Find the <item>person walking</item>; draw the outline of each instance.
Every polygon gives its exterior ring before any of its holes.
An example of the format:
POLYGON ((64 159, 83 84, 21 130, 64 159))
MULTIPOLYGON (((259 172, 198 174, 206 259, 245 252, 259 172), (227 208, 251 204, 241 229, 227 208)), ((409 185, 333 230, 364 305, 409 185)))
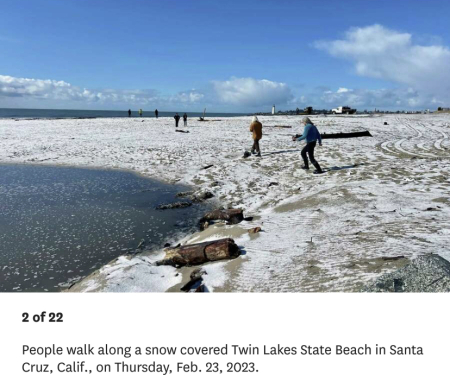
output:
POLYGON ((180 117, 177 112, 174 117, 175 121, 175 126, 178 127, 179 119, 180 121, 180 117))
POLYGON ((261 157, 260 147, 259 145, 259 141, 262 137, 262 124, 261 124, 256 116, 252 117, 252 122, 250 126, 250 132, 252 132, 253 141, 254 141, 251 152, 252 154, 256 154, 256 156, 261 157))
POLYGON ((314 151, 317 141, 319 141, 319 145, 322 146, 321 136, 317 128, 308 117, 304 117, 302 121, 305 126, 302 136, 298 137, 293 137, 293 141, 300 141, 305 140, 307 145, 302 149, 301 154, 305 165, 301 168, 307 170, 309 169, 308 157, 309 155, 309 159, 316 169, 313 174, 319 174, 323 173, 323 172, 319 164, 314 157, 314 151))
POLYGON ((186 113, 184 113, 183 118, 184 123, 184 127, 187 127, 187 119, 188 117, 186 113))
POLYGON ((156 108, 154 114, 155 112, 155 117, 158 118, 158 113, 159 113, 157 109, 156 108))
POLYGON ((129 109, 128 112, 128 116, 131 117, 131 109, 129 109))
POLYGON ((141 118, 143 113, 142 109, 139 109, 139 115, 141 118))

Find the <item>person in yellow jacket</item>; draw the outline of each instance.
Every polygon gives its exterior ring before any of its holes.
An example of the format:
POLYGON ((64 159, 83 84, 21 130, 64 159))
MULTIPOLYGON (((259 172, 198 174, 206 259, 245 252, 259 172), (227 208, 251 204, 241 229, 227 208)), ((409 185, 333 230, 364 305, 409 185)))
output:
POLYGON ((142 109, 139 109, 139 114, 141 118, 143 113, 142 109))
POLYGON ((252 122, 250 126, 250 132, 252 132, 254 143, 252 147, 251 153, 256 155, 257 156, 261 157, 261 153, 259 143, 259 141, 262 137, 262 124, 261 124, 256 116, 254 116, 252 120, 252 122))

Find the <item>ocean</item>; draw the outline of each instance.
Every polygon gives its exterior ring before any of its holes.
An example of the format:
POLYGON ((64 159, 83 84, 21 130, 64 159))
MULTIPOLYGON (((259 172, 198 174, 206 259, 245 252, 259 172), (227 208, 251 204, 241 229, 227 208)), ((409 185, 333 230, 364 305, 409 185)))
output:
MULTIPOLYGON (((128 117, 128 110, 74 110, 52 109, 16 109, 0 108, 0 118, 19 118, 42 119, 73 118, 117 118, 128 117)), ((186 112, 189 118, 203 116, 203 112, 188 112, 184 110, 179 110, 181 111, 159 111, 159 117, 173 117, 176 112, 181 116, 186 112)), ((207 110, 206 117, 228 117, 249 115, 247 113, 209 113, 207 110)), ((144 110, 142 117, 153 118, 155 117, 154 111, 144 110)), ((132 113, 131 117, 140 117, 137 110, 132 110, 132 113)))

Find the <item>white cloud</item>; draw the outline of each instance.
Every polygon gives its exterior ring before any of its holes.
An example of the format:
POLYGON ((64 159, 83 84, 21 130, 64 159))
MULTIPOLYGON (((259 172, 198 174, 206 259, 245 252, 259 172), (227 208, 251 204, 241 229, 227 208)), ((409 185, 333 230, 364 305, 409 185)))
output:
MULTIPOLYGON (((186 92, 182 92, 172 96, 162 96, 156 90, 148 89, 104 89, 98 90, 81 88, 74 86, 67 82, 63 81, 22 78, 0 75, 0 97, 14 101, 16 105, 22 107, 27 106, 27 102, 33 106, 40 105, 54 105, 63 103, 70 106, 85 105, 90 105, 133 106, 143 106, 157 103, 166 105, 177 104, 195 104, 203 98, 203 94, 195 91, 186 92)), ((12 102, 8 103, 13 106, 12 102)))
POLYGON ((264 79, 260 80, 252 78, 239 78, 233 77, 229 80, 225 81, 212 81, 212 83, 216 98, 221 102, 226 104, 253 107, 262 107, 274 104, 287 104, 293 97, 292 92, 288 85, 284 83, 275 82, 264 79))
POLYGON ((64 81, 22 78, 0 75, 0 97, 5 101, 9 107, 52 107, 64 105, 70 107, 146 107, 146 105, 158 105, 158 107, 171 108, 190 106, 198 108, 209 106, 246 111, 250 108, 263 108, 274 103, 278 105, 285 105, 294 98, 290 89, 286 84, 262 79, 244 78, 237 78, 233 77, 227 81, 213 81, 202 91, 194 89, 180 92, 172 95, 162 95, 158 91, 150 89, 146 90, 138 89, 121 90, 117 89, 91 89, 81 88, 64 81))
POLYGON ((193 90, 185 92, 180 92, 174 96, 170 97, 170 101, 177 103, 187 104, 191 103, 192 104, 198 103, 200 101, 204 98, 204 94, 200 93, 194 89, 193 90))
POLYGON ((350 29, 345 35, 345 39, 326 42, 322 41, 314 43, 315 47, 325 51, 333 56, 347 59, 354 63, 357 75, 385 80, 408 86, 425 95, 430 99, 444 99, 449 100, 450 82, 450 72, 448 68, 450 64, 450 48, 440 45, 418 45, 413 43, 412 34, 404 33, 389 29, 379 25, 373 25, 367 27, 350 29))

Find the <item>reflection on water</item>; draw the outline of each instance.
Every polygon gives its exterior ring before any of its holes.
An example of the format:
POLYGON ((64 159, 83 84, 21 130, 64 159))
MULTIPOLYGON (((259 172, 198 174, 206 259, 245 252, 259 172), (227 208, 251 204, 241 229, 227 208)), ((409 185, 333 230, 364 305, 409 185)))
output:
POLYGON ((147 247, 161 247, 170 236, 194 225, 205 207, 199 205, 181 210, 155 210, 157 205, 176 201, 175 194, 187 188, 164 184, 140 177, 128 172, 40 166, 0 165, 0 291, 57 291, 98 268, 121 254, 134 253, 140 242, 144 239, 147 247))

